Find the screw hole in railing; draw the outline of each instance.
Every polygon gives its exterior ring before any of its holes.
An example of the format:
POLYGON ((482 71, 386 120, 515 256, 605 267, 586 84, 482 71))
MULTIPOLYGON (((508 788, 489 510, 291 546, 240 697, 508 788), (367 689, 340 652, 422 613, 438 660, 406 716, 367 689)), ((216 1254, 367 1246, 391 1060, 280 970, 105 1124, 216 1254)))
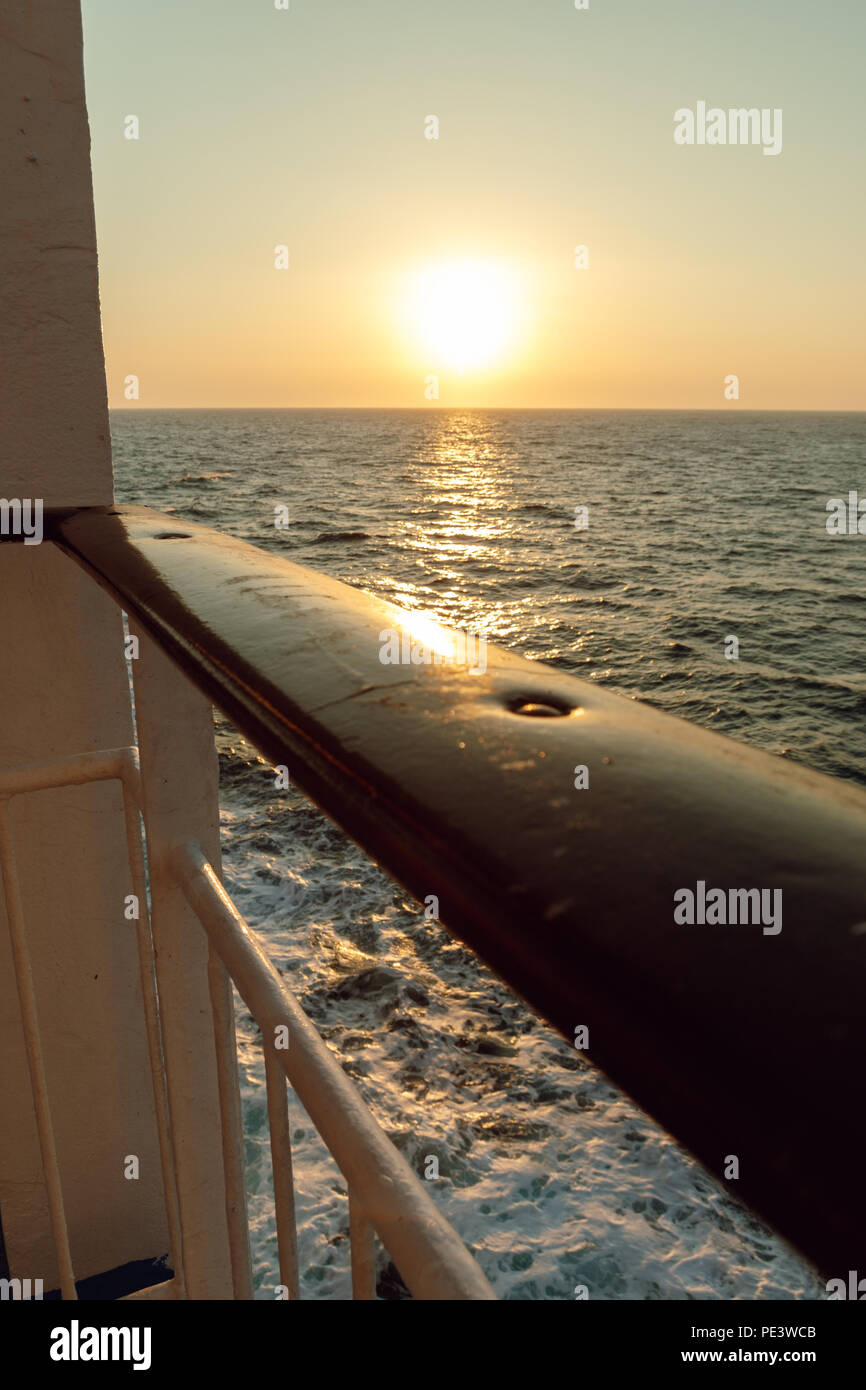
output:
POLYGON ((543 697, 519 696, 508 702, 508 707, 511 712, 524 716, 540 718, 555 717, 561 717, 573 712, 573 707, 554 698, 543 697))

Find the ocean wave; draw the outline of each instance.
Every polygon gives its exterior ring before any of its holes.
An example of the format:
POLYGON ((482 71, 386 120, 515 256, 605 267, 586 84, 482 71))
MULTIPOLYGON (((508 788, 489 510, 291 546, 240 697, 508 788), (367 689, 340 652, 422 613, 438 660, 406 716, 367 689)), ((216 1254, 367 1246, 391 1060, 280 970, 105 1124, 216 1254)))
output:
POLYGON ((194 473, 187 473, 181 476, 167 480, 161 486, 166 489, 198 485, 214 485, 225 479, 231 478, 236 475, 232 472, 222 471, 224 472, 194 473))
POLYGON ((315 544, 361 540, 366 540, 371 539, 370 533, 358 530, 348 530, 344 531, 319 532, 311 543, 315 544))

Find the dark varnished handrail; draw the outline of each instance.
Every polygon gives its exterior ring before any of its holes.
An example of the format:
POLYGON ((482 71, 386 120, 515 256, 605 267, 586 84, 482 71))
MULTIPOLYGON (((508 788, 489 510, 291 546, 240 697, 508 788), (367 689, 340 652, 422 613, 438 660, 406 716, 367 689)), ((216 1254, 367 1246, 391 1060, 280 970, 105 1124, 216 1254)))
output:
POLYGON ((579 1025, 589 1028, 588 1055, 719 1175, 736 1156, 740 1177, 729 1184, 834 1277, 862 1264, 866 1206, 862 1169, 866 1124, 858 1093, 866 1050, 866 797, 856 788, 721 737, 501 649, 488 647, 483 674, 455 664, 382 665, 380 633, 389 628, 426 642, 415 616, 346 585, 205 528, 142 508, 77 510, 48 517, 48 534, 92 573, 242 732, 419 899, 436 894, 443 922, 570 1039, 579 1025), (782 930, 768 935, 760 925, 681 925, 674 920, 674 893, 702 881, 710 888, 782 890, 782 930), (575 766, 588 767, 589 788, 575 789, 575 766))

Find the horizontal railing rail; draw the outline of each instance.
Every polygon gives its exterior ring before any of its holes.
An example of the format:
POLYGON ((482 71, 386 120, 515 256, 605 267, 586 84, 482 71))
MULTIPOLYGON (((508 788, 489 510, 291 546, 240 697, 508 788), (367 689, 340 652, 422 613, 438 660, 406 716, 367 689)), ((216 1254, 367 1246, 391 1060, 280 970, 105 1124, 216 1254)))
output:
POLYGON ((435 895, 441 920, 635 1098, 720 1176, 740 1166, 730 1191, 744 1197, 829 1273, 854 1268, 866 1219, 862 1164, 866 1121, 855 1090, 866 1056, 866 798, 860 789, 744 746, 499 648, 456 650, 453 636, 411 613, 251 546, 171 516, 131 507, 54 513, 48 534, 105 586, 237 727, 420 900, 435 895), (748 924, 724 925, 701 909, 712 889, 743 911, 749 889, 766 892, 766 914, 748 924), (698 917, 683 921, 690 895, 698 917))
MULTIPOLYGON (((287 1299, 300 1299, 293 1171, 286 1087, 288 1079, 347 1182, 353 1297, 376 1299, 375 1233, 379 1235, 411 1293, 422 1300, 494 1300, 496 1295, 480 1268, 376 1121, 235 907, 197 843, 176 846, 172 871, 209 939, 212 1019, 219 1080, 232 1282, 235 1298, 252 1298, 243 1174, 228 1157, 234 1134, 243 1126, 233 1104, 234 1081, 224 1040, 233 1032, 226 1010, 221 974, 227 971, 260 1030, 264 1057, 280 1275, 287 1299)), ((179 1209, 160 1024, 160 1011, 139 819, 141 780, 137 748, 125 746, 0 769, 0 873, 10 926, 13 959, 62 1295, 66 1301, 78 1298, 63 1195, 63 1178, 56 1149, 31 960, 21 898, 8 802, 25 794, 109 779, 121 782, 131 872, 139 909, 137 924, 140 977, 154 1093, 173 1277, 125 1296, 133 1300, 186 1298, 182 1261, 183 1225, 179 1209)))

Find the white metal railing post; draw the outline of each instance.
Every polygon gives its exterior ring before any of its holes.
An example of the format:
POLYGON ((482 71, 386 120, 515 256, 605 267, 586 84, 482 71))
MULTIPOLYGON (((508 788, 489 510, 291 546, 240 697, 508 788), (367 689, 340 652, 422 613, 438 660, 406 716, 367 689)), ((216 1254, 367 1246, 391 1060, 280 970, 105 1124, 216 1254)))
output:
POLYGON ((233 999, 230 980, 224 965, 213 948, 208 949, 208 981, 212 1013, 214 1045, 218 1076, 222 1137, 222 1151, 225 1180, 225 1206, 229 1241, 233 1292, 236 1299, 247 1300, 253 1297, 252 1286, 245 1170, 242 1149, 242 1120, 237 1065, 233 999))
POLYGON ((138 935, 140 976, 148 1042, 172 1266, 175 1286, 171 1292, 178 1300, 186 1297, 183 1261, 183 1241, 177 1190, 162 1046, 154 955, 148 905, 139 807, 140 795, 137 749, 121 750, 128 755, 123 762, 123 800, 132 884, 139 904, 138 935))
POLYGON ((252 1282, 244 1201, 242 1140, 232 1095, 237 1085, 234 1034, 226 981, 215 981, 208 945, 167 863, 174 846, 192 837, 203 840, 219 865, 218 765, 213 738, 213 714, 210 704, 145 633, 130 625, 140 645, 132 664, 151 895, 151 926, 155 950, 164 1053, 184 1251, 184 1268, 188 1296, 193 1299, 251 1298, 252 1282))
POLYGON ((349 1198, 350 1243, 353 1299, 369 1301, 376 1298, 375 1234, 373 1226, 366 1216, 358 1199, 350 1186, 349 1198))
POLYGON ((271 1154, 280 1275, 282 1284, 286 1287, 291 1301, 300 1298, 298 1257, 291 1142, 287 1098, 286 1077, 272 1053, 273 1040, 264 1039, 264 1055, 271 1154))

